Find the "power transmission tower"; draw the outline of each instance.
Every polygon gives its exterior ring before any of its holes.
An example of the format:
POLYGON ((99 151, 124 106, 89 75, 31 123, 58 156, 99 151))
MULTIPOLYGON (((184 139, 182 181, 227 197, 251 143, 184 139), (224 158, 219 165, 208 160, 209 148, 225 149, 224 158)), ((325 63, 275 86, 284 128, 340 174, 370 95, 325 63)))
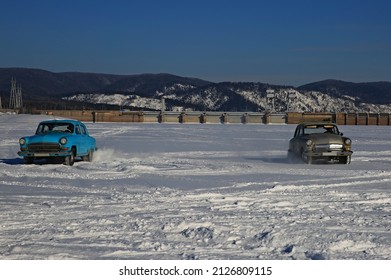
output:
POLYGON ((22 87, 20 83, 17 87, 17 108, 21 108, 23 107, 22 94, 22 87))
POLYGON ((17 87, 16 80, 17 79, 12 78, 11 83, 11 89, 9 107, 11 109, 17 109, 22 108, 22 89, 21 85, 18 85, 17 87))
POLYGON ((11 91, 10 95, 9 108, 11 109, 15 109, 16 107, 16 80, 13 78, 12 77, 11 84, 11 91))

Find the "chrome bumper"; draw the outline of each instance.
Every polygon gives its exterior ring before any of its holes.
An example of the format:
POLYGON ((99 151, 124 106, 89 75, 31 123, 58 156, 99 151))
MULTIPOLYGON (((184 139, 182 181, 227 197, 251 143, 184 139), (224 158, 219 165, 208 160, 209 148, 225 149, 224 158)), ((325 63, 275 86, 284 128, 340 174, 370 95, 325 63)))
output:
POLYGON ((23 151, 19 151, 17 154, 22 157, 32 157, 37 158, 42 157, 40 158, 47 157, 63 157, 67 156, 71 154, 71 151, 65 150, 64 151, 48 152, 37 152, 23 151))
POLYGON ((307 156, 314 157, 336 157, 351 156, 353 153, 353 151, 328 151, 316 152, 309 150, 310 151, 306 151, 303 153, 307 156))

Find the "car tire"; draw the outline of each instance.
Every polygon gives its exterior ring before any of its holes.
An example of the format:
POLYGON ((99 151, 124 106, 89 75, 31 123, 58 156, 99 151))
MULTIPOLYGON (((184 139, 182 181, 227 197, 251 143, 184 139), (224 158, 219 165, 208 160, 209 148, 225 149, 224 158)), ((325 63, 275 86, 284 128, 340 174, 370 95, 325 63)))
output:
POLYGON ((288 150, 287 155, 287 162, 290 163, 297 163, 298 160, 296 155, 290 150, 288 150))
POLYGON ((351 162, 351 156, 347 156, 343 157, 340 157, 339 159, 339 163, 344 164, 350 164, 351 162))
POLYGON ((301 156, 303 161, 308 164, 312 164, 313 160, 314 159, 310 156, 305 155, 304 150, 302 150, 301 156))
POLYGON ((91 162, 93 159, 93 152, 94 154, 93 150, 90 150, 88 154, 88 155, 82 157, 83 161, 86 161, 91 162))
POLYGON ((64 164, 69 166, 73 166, 74 165, 75 157, 75 150, 73 147, 72 150, 71 154, 65 157, 65 159, 64 164))

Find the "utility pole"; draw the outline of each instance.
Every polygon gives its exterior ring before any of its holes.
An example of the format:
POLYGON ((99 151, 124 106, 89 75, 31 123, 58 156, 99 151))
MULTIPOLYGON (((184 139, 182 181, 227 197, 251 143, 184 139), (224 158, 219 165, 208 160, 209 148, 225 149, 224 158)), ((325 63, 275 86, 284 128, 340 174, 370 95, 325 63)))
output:
POLYGON ((165 112, 166 108, 165 103, 165 98, 163 95, 161 98, 161 109, 159 117, 159 122, 162 123, 165 121, 165 112))
POLYGON ((165 102, 165 98, 163 95, 161 98, 161 112, 164 113, 166 109, 165 102))

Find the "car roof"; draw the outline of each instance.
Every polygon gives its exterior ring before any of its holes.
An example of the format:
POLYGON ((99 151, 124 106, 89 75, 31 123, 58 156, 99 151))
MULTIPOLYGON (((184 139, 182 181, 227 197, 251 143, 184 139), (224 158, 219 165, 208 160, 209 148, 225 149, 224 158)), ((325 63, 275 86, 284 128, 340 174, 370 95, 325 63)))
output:
POLYGON ((304 122, 306 123, 302 123, 298 125, 307 126, 314 126, 312 125, 320 126, 325 126, 323 125, 331 126, 329 125, 334 126, 338 126, 334 123, 328 122, 304 122))
POLYGON ((57 119, 53 120, 47 120, 39 122, 41 123, 68 123, 77 124, 81 124, 81 122, 76 120, 62 119, 57 119))

